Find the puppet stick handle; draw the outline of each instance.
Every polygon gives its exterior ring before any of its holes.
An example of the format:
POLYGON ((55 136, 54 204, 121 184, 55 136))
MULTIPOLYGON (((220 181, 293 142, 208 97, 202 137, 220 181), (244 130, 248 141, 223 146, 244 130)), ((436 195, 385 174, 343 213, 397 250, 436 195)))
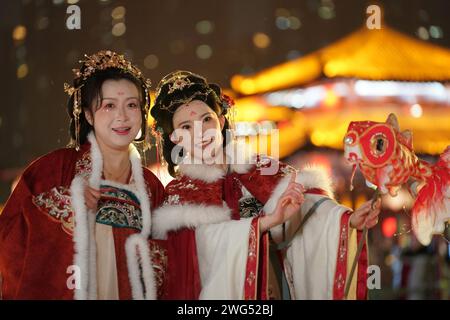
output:
MULTIPOLYGON (((344 294, 344 299, 346 300, 347 299, 350 287, 357 264, 358 261, 364 244, 366 240, 368 230, 366 226, 363 229, 362 237, 359 241, 356 254, 352 264, 351 270, 349 276, 350 277, 347 277, 345 289, 344 294)), ((380 193, 379 188, 377 188, 374 194, 372 199, 371 208, 373 209, 376 202, 380 197, 380 193)))
POLYGON ((358 261, 364 245, 368 230, 367 227, 364 227, 362 232, 362 236, 359 241, 356 253, 354 258, 349 276, 347 277, 345 289, 344 294, 344 299, 347 300, 348 295, 351 283, 352 283, 353 276, 356 269, 357 263, 358 261))

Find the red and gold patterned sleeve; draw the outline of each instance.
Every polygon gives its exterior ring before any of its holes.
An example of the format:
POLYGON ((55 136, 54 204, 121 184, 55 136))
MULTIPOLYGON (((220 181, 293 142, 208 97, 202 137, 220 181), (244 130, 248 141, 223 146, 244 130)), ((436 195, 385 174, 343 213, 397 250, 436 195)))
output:
POLYGON ((246 189, 259 201, 264 204, 268 201, 277 186, 285 176, 291 174, 294 168, 271 158, 258 156, 256 160, 256 164, 246 173, 239 175, 239 179, 246 189))
MULTIPOLYGON (((333 290, 333 299, 337 300, 341 300, 345 298, 345 288, 349 280, 349 274, 351 270, 351 266, 357 250, 357 245, 362 237, 362 231, 351 228, 349 224, 350 217, 352 213, 350 210, 341 215, 339 240, 333 290)), ((365 242, 358 261, 356 271, 351 281, 347 299, 352 299, 363 300, 367 299, 367 286, 366 282, 367 278, 367 273, 366 273, 368 265, 367 246, 365 242)))
POLYGON ((269 243, 268 234, 266 233, 261 236, 259 225, 259 217, 253 218, 250 226, 248 242, 248 251, 245 275, 244 292, 244 300, 265 300, 269 299, 268 286, 268 277, 269 259, 268 255, 269 243))

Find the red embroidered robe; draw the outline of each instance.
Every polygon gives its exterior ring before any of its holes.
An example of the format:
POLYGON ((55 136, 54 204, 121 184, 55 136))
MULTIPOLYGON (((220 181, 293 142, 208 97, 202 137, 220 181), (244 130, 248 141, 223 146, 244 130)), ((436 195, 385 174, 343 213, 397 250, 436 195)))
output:
MULTIPOLYGON (((270 284, 267 233, 261 236, 258 226, 258 219, 261 213, 269 214, 273 212, 277 201, 286 188, 292 168, 266 158, 259 158, 255 165, 231 165, 228 175, 217 168, 204 165, 180 165, 181 175, 166 186, 166 203, 154 213, 152 236, 168 240, 168 273, 164 298, 169 299, 267 299, 273 296, 270 284), (276 170, 270 175, 263 174, 261 169, 276 165, 276 170)), ((337 204, 333 199, 329 180, 321 171, 304 169, 298 174, 297 181, 306 187, 305 202, 299 215, 283 225, 270 230, 272 237, 279 241, 293 236, 290 246, 279 253, 289 286, 291 297, 295 299, 343 299, 344 286, 356 245, 356 241, 360 234, 348 226, 350 210, 337 204), (299 222, 312 206, 322 198, 326 198, 307 222, 300 233, 294 234, 299 222)), ((367 254, 365 246, 358 264, 358 270, 348 298, 366 299, 366 276, 367 254)))
POLYGON ((159 290, 162 286, 167 259, 164 244, 160 241, 147 240, 150 229, 150 209, 159 206, 164 197, 164 189, 158 179, 146 168, 142 168, 139 155, 134 146, 130 146, 130 159, 132 163, 132 173, 130 186, 117 186, 101 179, 102 159, 95 137, 91 132, 89 142, 82 146, 78 152, 70 148, 57 150, 36 160, 26 169, 0 215, 0 273, 3 281, 0 289, 4 299, 96 299, 96 250, 95 238, 92 233, 95 222, 112 226, 117 275, 118 294, 120 299, 151 297, 156 298, 155 288, 159 290), (87 211, 84 204, 83 177, 89 179, 92 185, 102 189, 102 194, 97 215, 87 211), (70 276, 74 274, 72 265, 79 267, 81 272, 80 286, 73 288, 70 284, 70 276), (152 260, 146 259, 139 267, 136 256, 146 252, 152 260), (145 289, 141 283, 141 275, 146 283, 145 289), (139 274, 140 267, 146 274, 139 274))

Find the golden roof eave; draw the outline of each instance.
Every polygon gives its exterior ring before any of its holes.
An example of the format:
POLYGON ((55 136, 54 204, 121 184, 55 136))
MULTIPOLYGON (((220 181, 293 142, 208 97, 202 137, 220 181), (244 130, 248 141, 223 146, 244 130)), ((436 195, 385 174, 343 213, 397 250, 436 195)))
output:
POLYGON ((381 30, 370 30, 364 27, 326 47, 300 58, 277 65, 250 76, 235 75, 230 82, 234 90, 244 95, 249 95, 292 87, 305 85, 323 78, 327 79, 342 78, 352 78, 372 80, 417 81, 438 81, 443 82, 450 81, 450 50, 436 45, 407 36, 388 27, 384 26, 381 30))

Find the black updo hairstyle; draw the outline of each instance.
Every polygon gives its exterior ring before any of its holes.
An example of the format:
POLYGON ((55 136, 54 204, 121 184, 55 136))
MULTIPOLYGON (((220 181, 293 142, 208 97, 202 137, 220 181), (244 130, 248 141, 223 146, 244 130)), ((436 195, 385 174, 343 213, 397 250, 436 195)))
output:
MULTIPOLYGON (((160 89, 150 113, 155 120, 155 128, 162 136, 162 148, 163 156, 168 165, 168 171, 172 178, 176 176, 175 166, 179 164, 184 156, 182 148, 179 152, 179 157, 175 163, 171 157, 173 148, 178 146, 171 141, 170 136, 174 130, 173 123, 173 117, 175 112, 179 107, 187 102, 195 100, 203 101, 216 113, 218 117, 227 115, 228 107, 226 103, 222 98, 222 90, 218 85, 207 82, 203 77, 193 74, 182 78, 189 80, 190 84, 181 89, 177 89, 169 94, 170 87, 174 82, 165 83, 160 89)), ((225 116, 225 122, 222 130, 223 142, 224 149, 227 143, 231 140, 229 136, 229 122, 225 116)))
MULTIPOLYGON (((130 81, 135 85, 139 92, 140 108, 142 117, 141 134, 134 142, 141 142, 145 139, 147 131, 147 112, 145 107, 146 101, 146 91, 142 81, 131 74, 118 68, 108 68, 106 69, 97 71, 87 79, 83 81, 83 85, 80 89, 81 99, 81 105, 83 112, 79 115, 80 131, 79 133, 80 145, 84 144, 87 140, 88 133, 94 128, 88 122, 85 116, 85 112, 88 110, 94 113, 100 105, 102 98, 102 85, 107 80, 119 80, 124 79, 130 81)), ((74 95, 71 95, 68 101, 67 107, 67 111, 70 117, 70 122, 69 131, 70 139, 69 146, 74 147, 76 139, 75 132, 75 121, 73 113, 74 101, 74 95)), ((81 85, 81 79, 74 79, 74 87, 81 85)), ((85 66, 80 69, 81 74, 84 70, 85 66)), ((150 97, 148 96, 147 100, 150 101, 150 97)))

